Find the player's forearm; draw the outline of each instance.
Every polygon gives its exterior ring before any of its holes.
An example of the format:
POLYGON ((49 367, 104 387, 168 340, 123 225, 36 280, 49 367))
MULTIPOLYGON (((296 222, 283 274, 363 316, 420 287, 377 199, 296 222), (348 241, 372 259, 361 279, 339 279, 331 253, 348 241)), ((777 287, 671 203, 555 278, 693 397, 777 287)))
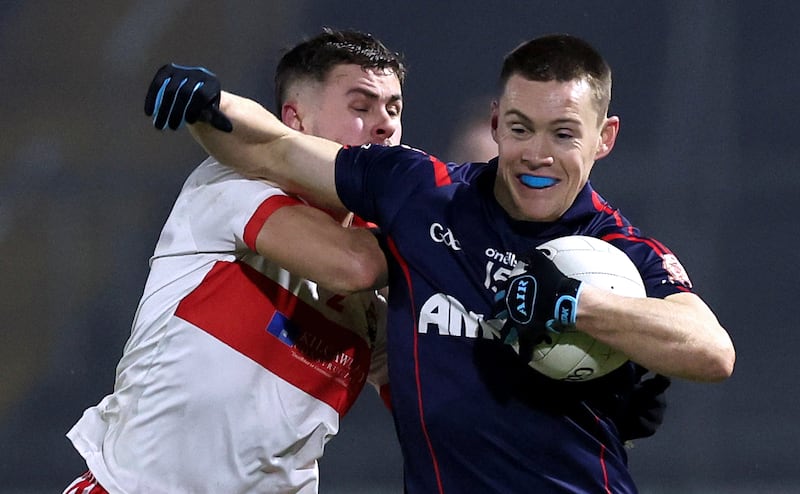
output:
POLYGON ((626 298, 587 286, 581 296, 578 312, 577 328, 625 353, 634 361, 656 372, 697 381, 720 381, 730 376, 733 370, 735 352, 728 334, 720 325, 711 310, 697 297, 691 294, 677 294, 663 300, 650 298, 626 298))
POLYGON ((233 123, 233 133, 220 132, 204 122, 189 126, 191 133, 210 155, 248 177, 264 179, 276 184, 288 192, 300 195, 316 205, 335 210, 343 209, 335 191, 333 169, 335 158, 340 146, 333 142, 300 133, 286 126, 271 113, 255 101, 222 91, 220 109, 233 123))
POLYGON ((271 143, 293 131, 285 126, 273 115, 255 101, 222 91, 220 105, 220 110, 230 119, 234 126, 234 132, 228 133, 219 131, 205 122, 189 125, 189 129, 193 136, 211 155, 245 175, 250 177, 271 179, 281 171, 276 168, 281 164, 272 159, 272 167, 262 161, 269 153, 271 143))

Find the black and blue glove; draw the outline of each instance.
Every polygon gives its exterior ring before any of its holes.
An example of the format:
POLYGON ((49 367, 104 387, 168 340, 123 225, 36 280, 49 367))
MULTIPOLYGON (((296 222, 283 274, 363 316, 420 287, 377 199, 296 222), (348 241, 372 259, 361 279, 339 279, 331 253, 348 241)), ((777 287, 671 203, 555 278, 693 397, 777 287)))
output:
POLYGON ((153 125, 161 131, 167 126, 175 131, 185 122, 192 124, 199 121, 210 123, 213 127, 225 132, 232 132, 232 123, 219 109, 221 87, 216 75, 202 67, 188 67, 171 63, 160 68, 151 83, 145 99, 145 112, 147 116, 153 116, 153 125))
POLYGON ((503 321, 499 334, 501 341, 512 346, 518 346, 519 355, 528 361, 532 356, 533 348, 539 343, 550 340, 550 335, 557 334, 570 327, 575 325, 582 282, 564 275, 548 257, 541 250, 535 250, 528 258, 520 260, 510 274, 506 284, 496 293, 493 319, 503 321))

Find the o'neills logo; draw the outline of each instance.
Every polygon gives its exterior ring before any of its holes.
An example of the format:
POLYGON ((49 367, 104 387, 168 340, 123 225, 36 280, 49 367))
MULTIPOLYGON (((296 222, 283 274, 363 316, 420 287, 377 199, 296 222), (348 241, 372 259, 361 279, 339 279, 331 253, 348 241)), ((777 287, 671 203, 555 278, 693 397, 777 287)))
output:
POLYGON ((509 317, 515 322, 519 324, 529 324, 533 318, 533 307, 536 296, 537 284, 536 279, 531 275, 525 275, 515 278, 508 288, 506 296, 506 304, 508 308, 509 317))
POLYGON ((517 264, 516 254, 512 252, 502 252, 490 247, 485 250, 485 255, 490 258, 497 262, 508 266, 513 267, 517 264))

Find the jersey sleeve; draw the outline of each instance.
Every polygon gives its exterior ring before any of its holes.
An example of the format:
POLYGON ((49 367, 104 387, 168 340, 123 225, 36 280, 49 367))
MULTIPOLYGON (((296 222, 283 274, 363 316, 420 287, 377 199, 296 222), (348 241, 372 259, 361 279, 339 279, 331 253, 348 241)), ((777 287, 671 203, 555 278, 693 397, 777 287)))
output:
POLYGON ((610 242, 620 248, 631 258, 638 268, 642 277, 646 289, 647 297, 664 298, 672 294, 692 291, 692 284, 686 272, 675 254, 657 240, 645 237, 619 235, 605 238, 610 242))
POLYGON ((596 219, 592 223, 591 230, 594 235, 610 243, 624 251, 637 267, 641 275, 648 297, 663 298, 676 293, 691 292, 693 287, 688 275, 674 253, 658 240, 643 235, 639 228, 635 227, 618 209, 612 207, 604 198, 587 186, 584 202, 590 204, 596 219))
POLYGON ((254 250, 256 236, 270 214, 283 206, 301 204, 298 199, 288 196, 278 188, 261 181, 248 179, 210 158, 204 162, 189 176, 175 204, 163 231, 157 249, 156 256, 178 255, 207 252, 233 252, 245 249, 254 250))
POLYGON ((365 145, 358 147, 343 147, 337 155, 335 175, 337 194, 345 207, 367 221, 375 223, 384 229, 390 225, 397 212, 412 194, 422 188, 435 186, 439 176, 446 172, 442 163, 426 153, 403 145, 390 147, 371 145, 365 145))
POLYGON ((243 238, 244 242, 250 250, 256 252, 256 239, 262 227, 271 214, 285 206, 300 205, 304 203, 297 198, 288 196, 281 191, 273 191, 274 193, 267 197, 257 208, 245 225, 243 238))

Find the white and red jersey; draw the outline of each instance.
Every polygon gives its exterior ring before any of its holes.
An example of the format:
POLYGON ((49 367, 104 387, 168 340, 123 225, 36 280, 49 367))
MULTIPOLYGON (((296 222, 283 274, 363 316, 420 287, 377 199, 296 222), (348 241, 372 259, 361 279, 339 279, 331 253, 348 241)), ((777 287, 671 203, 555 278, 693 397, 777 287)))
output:
POLYGON ((343 297, 326 291, 312 282, 295 276, 255 253, 255 238, 267 217, 278 208, 299 203, 267 183, 248 180, 209 158, 189 176, 163 229, 151 262, 151 269, 116 376, 114 391, 88 410, 67 435, 101 485, 113 493, 313 493, 318 491, 318 460, 328 439, 338 432, 340 417, 350 408, 367 380, 377 387, 387 383, 384 349, 385 301, 374 292, 343 297))

